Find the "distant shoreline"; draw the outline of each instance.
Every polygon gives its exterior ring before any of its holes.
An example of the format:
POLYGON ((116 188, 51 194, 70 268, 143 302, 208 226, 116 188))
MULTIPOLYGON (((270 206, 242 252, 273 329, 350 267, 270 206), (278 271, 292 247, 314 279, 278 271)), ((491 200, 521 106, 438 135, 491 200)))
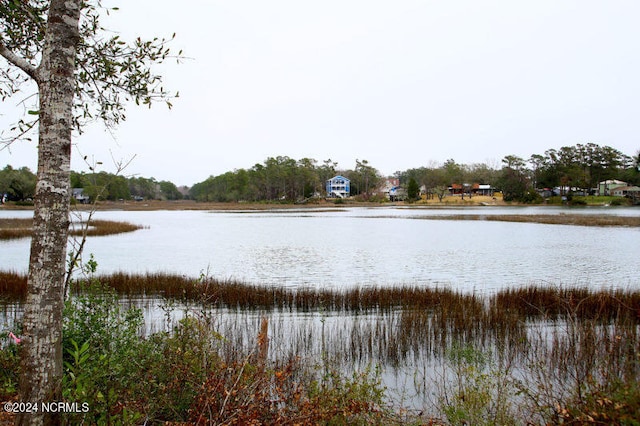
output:
MULTIPOLYGON (((338 204, 332 200, 320 200, 316 202, 301 203, 255 202, 202 202, 191 200, 181 200, 167 201, 153 200, 135 201, 131 200, 121 201, 100 201, 97 206, 77 204, 73 205, 71 209, 89 210, 95 207, 98 211, 111 210, 140 211, 165 210, 259 210, 282 209, 327 208, 368 207, 391 207, 395 206, 416 207, 423 207, 436 206, 440 207, 453 206, 474 206, 489 205, 510 206, 501 200, 494 200, 490 197, 478 196, 470 199, 462 200, 458 197, 448 197, 441 203, 437 200, 421 201, 413 203, 397 202, 374 202, 347 200, 338 204)), ((8 203, 0 206, 0 210, 32 210, 33 206, 22 206, 8 203)), ((518 206, 515 202, 512 206, 518 206)))
MULTIPOLYGON (((458 208, 486 206, 489 212, 491 206, 506 207, 513 207, 513 213, 507 214, 460 214, 407 216, 415 219, 428 220, 450 220, 497 221, 562 225, 569 225, 603 227, 640 227, 640 216, 615 216, 604 214, 576 214, 563 212, 558 214, 517 214, 518 208, 528 206, 516 203, 511 204, 485 197, 477 196, 470 200, 450 199, 445 203, 424 201, 415 203, 393 202, 382 203, 349 201, 337 204, 331 201, 323 200, 313 203, 299 204, 285 203, 199 202, 191 200, 163 201, 154 200, 146 201, 124 201, 116 202, 110 201, 100 202, 97 206, 85 205, 76 205, 71 208, 86 211, 95 208, 99 211, 241 211, 296 210, 312 209, 327 210, 336 210, 344 208, 357 207, 377 208, 400 207, 419 209, 458 208)), ((32 210, 30 206, 18 206, 4 204, 0 210, 32 210)))

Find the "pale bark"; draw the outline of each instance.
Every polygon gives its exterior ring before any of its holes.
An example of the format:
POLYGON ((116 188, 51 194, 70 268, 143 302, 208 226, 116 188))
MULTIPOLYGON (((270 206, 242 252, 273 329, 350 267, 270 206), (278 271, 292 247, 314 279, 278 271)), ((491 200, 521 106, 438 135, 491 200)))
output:
MULTIPOLYGON (((69 186, 71 143, 73 119, 72 111, 75 83, 76 46, 79 39, 80 0, 52 0, 49 10, 45 43, 41 63, 36 70, 35 76, 39 90, 39 137, 37 182, 35 198, 33 232, 29 267, 28 290, 23 322, 22 363, 20 390, 20 400, 26 402, 61 401, 62 361, 62 323, 65 264, 69 219, 69 186)), ((17 424, 59 424, 59 415, 47 416, 40 413, 19 416, 17 424)))
POLYGON ((11 50, 7 49, 0 40, 0 55, 4 57, 31 77, 35 79, 36 69, 32 65, 22 58, 14 54, 11 50))

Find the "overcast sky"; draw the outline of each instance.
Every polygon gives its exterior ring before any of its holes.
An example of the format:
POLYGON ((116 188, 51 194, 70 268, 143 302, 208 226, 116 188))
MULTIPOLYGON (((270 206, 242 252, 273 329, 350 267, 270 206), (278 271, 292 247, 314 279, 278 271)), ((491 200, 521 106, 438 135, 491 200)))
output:
MULTIPOLYGON (((102 170, 115 172, 112 159, 125 162, 136 156, 125 172, 187 186, 234 169, 247 168, 277 155, 337 161, 340 169, 354 168, 356 159, 365 159, 383 174, 440 163, 450 158, 465 164, 485 162, 497 167, 504 156, 512 154, 528 159, 531 154, 543 154, 546 149, 591 142, 613 147, 630 156, 640 149, 640 1, 576 1, 379 0, 192 0, 181 2, 162 0, 109 1, 121 9, 104 22, 127 38, 178 35, 173 47, 191 58, 178 66, 172 62, 162 67, 166 86, 181 93, 170 112, 162 104, 151 109, 131 107, 126 121, 112 135, 96 124, 77 140, 72 169, 88 170, 80 158, 85 155, 103 162, 102 170)), ((36 168, 35 142, 20 142, 0 152, 0 164, 36 168)), ((2 113, 16 107, 19 98, 3 103, 2 113)), ((6 127, 6 115, 0 122, 6 127)))

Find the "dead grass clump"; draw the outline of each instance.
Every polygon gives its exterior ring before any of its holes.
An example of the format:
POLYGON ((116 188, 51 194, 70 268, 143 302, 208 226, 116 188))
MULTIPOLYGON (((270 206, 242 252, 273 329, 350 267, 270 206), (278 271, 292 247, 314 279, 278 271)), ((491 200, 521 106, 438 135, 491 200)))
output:
MULTIPOLYGON (((142 226, 126 222, 102 220, 90 220, 88 229, 86 231, 88 236, 103 236, 131 232, 144 228, 142 226)), ((71 229, 70 234, 74 236, 82 236, 84 231, 81 229, 71 229)))
MULTIPOLYGON (((141 226, 126 222, 102 220, 91 220, 86 230, 86 236, 103 236, 129 232, 144 228, 141 226)), ((8 219, 0 219, 0 240, 4 240, 30 237, 32 234, 33 220, 30 218, 12 218, 8 219)), ((85 233, 84 227, 85 223, 78 223, 71 226, 69 234, 72 236, 81 236, 85 233)))
POLYGON ((32 219, 23 219, 12 218, 8 219, 0 219, 0 240, 6 240, 27 237, 31 235, 32 219))

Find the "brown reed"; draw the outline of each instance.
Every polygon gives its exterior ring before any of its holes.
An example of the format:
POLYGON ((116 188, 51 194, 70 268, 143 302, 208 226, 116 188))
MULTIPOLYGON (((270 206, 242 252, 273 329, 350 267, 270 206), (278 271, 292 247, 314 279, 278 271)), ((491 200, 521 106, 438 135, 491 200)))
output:
MULTIPOLYGON (((142 226, 125 222, 102 220, 91 220, 86 230, 86 236, 100 236, 111 235, 121 233, 131 232, 142 228, 142 226)), ((32 228, 33 220, 30 218, 11 218, 9 219, 0 219, 0 240, 4 240, 29 237, 32 235, 32 228)), ((83 235, 85 231, 83 222, 78 224, 73 224, 70 230, 70 235, 75 236, 79 236, 83 235)))
MULTIPOLYGON (((208 305, 235 309, 296 311, 301 312, 321 310, 331 312, 387 312, 400 310, 417 311, 406 315, 417 315, 421 312, 433 316, 434 325, 451 324, 454 329, 471 337, 484 333, 489 329, 498 334, 520 333, 516 323, 537 320, 556 320, 569 317, 585 319, 596 319, 601 322, 619 318, 632 323, 640 323, 640 291, 628 289, 601 289, 546 287, 534 285, 520 288, 504 289, 495 294, 482 297, 475 294, 468 294, 447 289, 412 286, 355 288, 341 291, 327 289, 287 288, 249 284, 230 279, 222 280, 211 278, 198 279, 170 273, 149 273, 142 275, 118 272, 96 277, 104 284, 125 296, 159 297, 200 302, 208 305)), ((10 272, 0 275, 1 292, 10 299, 22 297, 26 291, 26 277, 16 273, 10 272)), ((71 291, 81 291, 86 280, 75 280, 71 291)))
MULTIPOLYGON (((127 222, 103 220, 90 220, 89 226, 86 230, 86 236, 101 236, 112 235, 121 233, 132 232, 143 228, 143 226, 138 225, 127 222)), ((70 234, 74 236, 81 236, 85 232, 81 229, 72 229, 70 234)))
POLYGON ((13 271, 0 271, 0 302, 4 299, 9 302, 12 301, 22 301, 26 297, 27 289, 27 275, 13 271))
POLYGON ((31 236, 32 219, 26 219, 10 218, 8 219, 0 219, 0 240, 4 240, 20 238, 31 236))

